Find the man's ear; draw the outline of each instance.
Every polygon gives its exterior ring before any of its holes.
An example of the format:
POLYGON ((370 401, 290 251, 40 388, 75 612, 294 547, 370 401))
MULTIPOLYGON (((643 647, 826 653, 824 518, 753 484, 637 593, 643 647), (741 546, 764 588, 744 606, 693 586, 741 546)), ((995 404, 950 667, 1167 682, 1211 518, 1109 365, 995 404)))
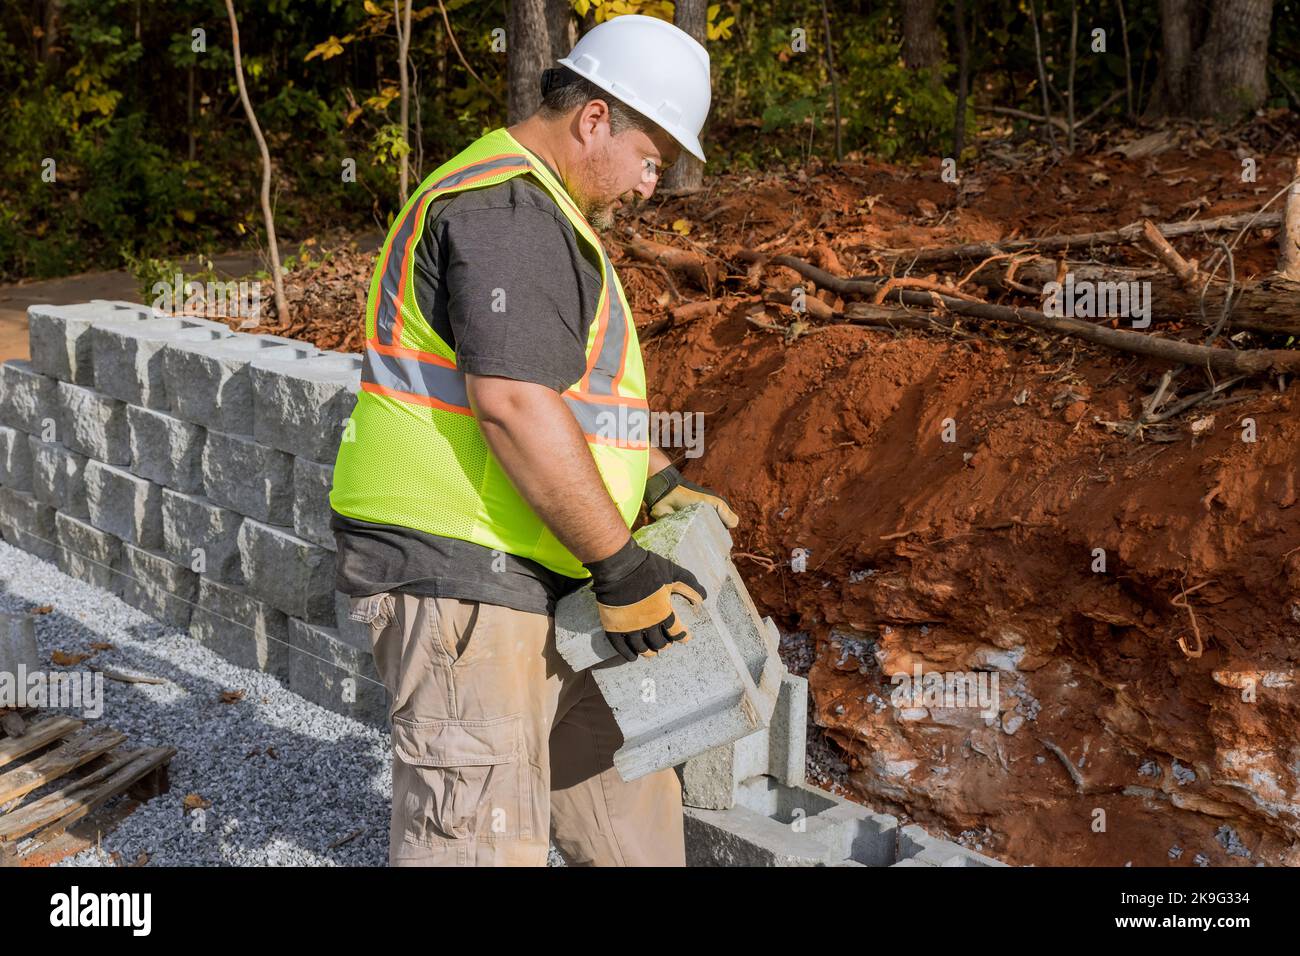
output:
POLYGON ((587 102, 579 111, 577 117, 577 134, 584 146, 592 145, 595 141, 601 124, 609 125, 609 109, 604 100, 594 99, 587 102))

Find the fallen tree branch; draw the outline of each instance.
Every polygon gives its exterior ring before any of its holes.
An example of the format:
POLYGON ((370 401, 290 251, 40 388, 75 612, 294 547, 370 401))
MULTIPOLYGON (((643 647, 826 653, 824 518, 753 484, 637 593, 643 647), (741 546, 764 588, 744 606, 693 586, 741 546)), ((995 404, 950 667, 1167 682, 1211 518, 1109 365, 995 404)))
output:
MULTIPOLYGON (((926 266, 962 260, 976 260, 1003 253, 1027 250, 1048 251, 1096 245, 1130 244, 1143 237, 1142 223, 1134 223, 1114 230, 1070 235, 1058 235, 1035 238, 972 243, 947 247, 935 247, 912 251, 892 251, 896 257, 908 259, 915 266, 926 266)), ((1237 229, 1250 224, 1258 228, 1275 228, 1282 224, 1281 213, 1259 215, 1252 213, 1157 225, 1158 232, 1166 239, 1206 232, 1237 229)))
POLYGON ((625 249, 635 258, 648 263, 660 264, 691 277, 703 288, 711 293, 714 285, 718 282, 720 270, 716 262, 701 254, 655 242, 634 235, 625 245, 625 249))
POLYGON ((1189 262, 1172 246, 1152 221, 1144 219, 1141 224, 1143 236, 1156 256, 1178 279, 1188 291, 1196 292, 1196 280, 1198 276, 1197 264, 1195 260, 1189 262))
MULTIPOLYGON (((1078 319, 1050 316, 1038 311, 967 300, 932 292, 917 292, 899 289, 890 294, 905 305, 932 307, 935 298, 951 313, 1052 331, 1117 350, 1187 365, 1237 373, 1300 370, 1300 351, 1258 349, 1237 351, 1213 348, 1095 324, 1078 319)), ((830 289, 845 297, 853 295, 874 296, 880 287, 880 283, 865 280, 843 279, 791 256, 776 256, 770 263, 789 267, 815 282, 821 288, 830 289)), ((742 251, 740 258, 751 262, 750 256, 761 254, 742 251)))

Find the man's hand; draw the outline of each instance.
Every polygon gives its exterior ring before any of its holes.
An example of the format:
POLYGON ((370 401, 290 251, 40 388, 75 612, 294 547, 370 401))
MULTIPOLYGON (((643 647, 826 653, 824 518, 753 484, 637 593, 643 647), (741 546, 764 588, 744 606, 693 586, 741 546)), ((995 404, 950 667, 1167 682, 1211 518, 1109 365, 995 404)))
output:
POLYGON ((670 600, 672 594, 684 595, 692 604, 698 604, 707 597, 706 591, 691 572, 658 555, 642 549, 630 536, 625 545, 611 556, 585 565, 591 573, 601 621, 611 645, 627 661, 635 661, 640 654, 655 654, 672 642, 690 640, 689 629, 678 620, 670 600))
POLYGON ((705 503, 715 507, 720 518, 728 528, 736 528, 740 520, 722 497, 710 489, 698 485, 684 478, 676 468, 671 464, 648 478, 643 498, 653 519, 657 519, 694 504, 705 503))

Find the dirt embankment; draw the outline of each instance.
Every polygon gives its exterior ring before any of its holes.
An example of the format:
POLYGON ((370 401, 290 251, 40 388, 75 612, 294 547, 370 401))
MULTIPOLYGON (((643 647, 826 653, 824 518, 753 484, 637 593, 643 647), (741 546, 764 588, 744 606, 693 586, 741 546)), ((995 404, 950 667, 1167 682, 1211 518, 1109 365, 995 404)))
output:
POLYGON ((1200 434, 1171 443, 1140 443, 1111 435, 1099 423, 1133 417, 1133 379, 1124 362, 1099 355, 1048 363, 1033 352, 979 341, 965 344, 840 327, 805 335, 790 346, 731 315, 694 326, 688 340, 649 347, 649 376, 659 391, 656 407, 706 412, 705 454, 687 474, 725 492, 744 520, 736 541, 749 586, 765 609, 818 638, 818 654, 810 676, 817 720, 852 757, 851 785, 867 800, 954 833, 991 828, 993 851, 1011 862, 1151 865, 1203 855, 1213 863, 1300 862, 1290 847, 1300 836, 1300 746, 1295 672, 1300 645, 1300 509, 1296 506, 1300 433, 1295 388, 1261 395, 1198 417, 1200 434), (893 673, 912 674, 918 664, 924 672, 997 671, 1001 709, 991 726, 972 708, 898 709, 890 705, 893 673), (794 573, 788 561, 798 547, 807 550, 806 572, 794 573))

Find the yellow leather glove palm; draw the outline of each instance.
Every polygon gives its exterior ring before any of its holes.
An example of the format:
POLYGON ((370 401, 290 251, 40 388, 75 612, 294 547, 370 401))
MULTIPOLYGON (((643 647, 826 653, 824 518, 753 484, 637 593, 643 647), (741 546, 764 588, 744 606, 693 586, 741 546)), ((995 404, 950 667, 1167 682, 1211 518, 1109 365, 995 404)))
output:
POLYGON ((710 489, 698 485, 684 478, 674 466, 670 465, 648 479, 643 499, 653 519, 657 519, 694 504, 703 503, 714 506, 725 527, 734 528, 738 526, 739 518, 722 497, 710 489))

